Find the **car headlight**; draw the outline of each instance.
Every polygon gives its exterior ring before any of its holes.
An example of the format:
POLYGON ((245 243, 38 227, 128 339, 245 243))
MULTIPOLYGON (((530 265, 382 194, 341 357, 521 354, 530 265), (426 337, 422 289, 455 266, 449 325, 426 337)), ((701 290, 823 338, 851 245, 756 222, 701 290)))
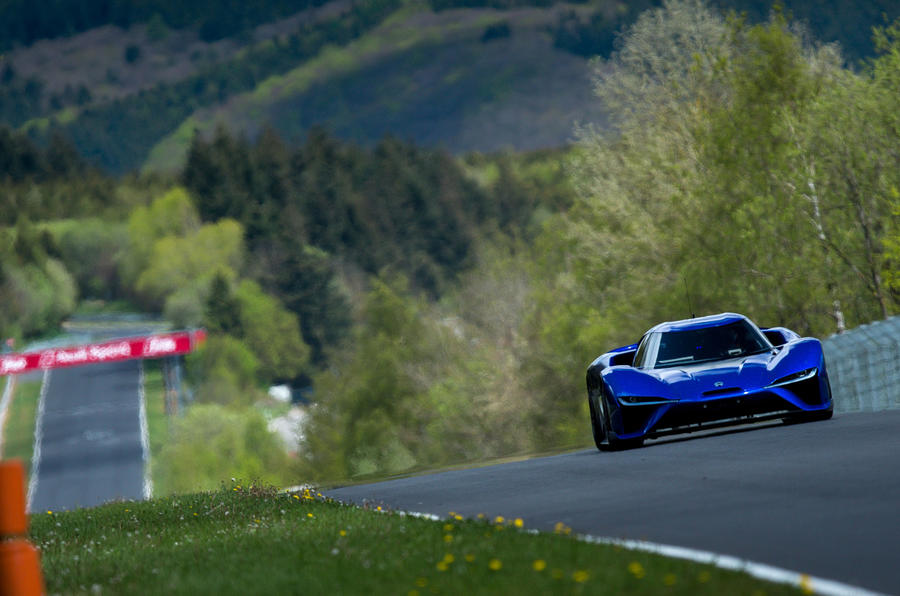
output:
POLYGON ((815 367, 807 369, 779 378, 772 383, 767 387, 775 387, 798 382, 813 378, 819 370, 815 367))

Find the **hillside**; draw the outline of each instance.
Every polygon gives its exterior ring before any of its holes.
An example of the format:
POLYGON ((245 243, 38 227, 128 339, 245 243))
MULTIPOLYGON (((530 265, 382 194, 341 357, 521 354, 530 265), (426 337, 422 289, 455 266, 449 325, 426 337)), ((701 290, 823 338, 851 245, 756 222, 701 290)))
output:
MULTIPOLYGON (((251 137, 268 124, 290 140, 303 138, 312 125, 325 126, 340 138, 370 146, 386 134, 457 152, 556 147, 569 142, 575 121, 603 122, 602 109, 593 95, 589 78, 591 56, 609 54, 620 31, 657 0, 623 3, 612 0, 567 3, 532 0, 422 0, 263 2, 255 15, 242 11, 215 18, 197 1, 182 9, 164 0, 148 0, 135 5, 113 1, 106 13, 80 14, 62 5, 38 16, 23 2, 0 6, 0 16, 25 23, 8 31, 7 45, 14 46, 0 58, 0 123, 28 132, 41 143, 60 130, 90 162, 116 174, 138 169, 177 168, 195 129, 208 132, 219 122, 251 137)), ((830 6, 795 0, 786 6, 819 40, 842 42, 851 61, 871 55, 870 28, 898 15, 898 8, 882 0, 859 3, 850 14, 840 1, 830 6)), ((771 4, 754 0, 722 0, 714 4, 746 14, 751 23, 765 17, 771 4)))
POLYGON ((571 140, 575 120, 598 121, 603 114, 591 91, 588 60, 556 48, 547 32, 565 6, 547 9, 493 10, 454 10, 437 13, 405 12, 390 19, 366 36, 340 49, 332 48, 286 74, 269 78, 250 92, 234 96, 223 104, 198 111, 154 148, 148 165, 169 166, 178 163, 194 130, 210 131, 218 121, 253 135, 267 122, 288 138, 302 137, 311 126, 323 125, 339 136, 368 146, 388 133, 429 146, 443 146, 454 152, 493 151, 505 148, 524 150, 564 145, 571 140))

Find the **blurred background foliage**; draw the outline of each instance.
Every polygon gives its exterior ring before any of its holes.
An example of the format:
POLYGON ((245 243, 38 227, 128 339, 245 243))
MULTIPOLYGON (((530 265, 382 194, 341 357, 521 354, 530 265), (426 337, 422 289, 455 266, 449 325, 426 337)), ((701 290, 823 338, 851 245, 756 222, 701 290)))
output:
MULTIPOLYGON (((580 125, 571 146, 533 151, 458 154, 389 135, 369 144, 350 142, 314 126, 299 141, 269 127, 250 137, 223 126, 193 136, 178 172, 112 174, 91 165, 73 128, 38 138, 23 129, 0 127, 0 334, 28 339, 50 333, 86 299, 162 313, 178 327, 203 326, 211 333, 205 347, 186 360, 196 404, 175 421, 158 465, 167 491, 211 488, 230 476, 284 483, 369 477, 489 458, 581 446, 590 442, 582 377, 587 363, 604 351, 636 341, 655 322, 728 310, 746 313, 763 326, 783 325, 819 337, 896 313, 900 296, 900 94, 900 26, 878 28, 870 51, 822 43, 788 12, 777 8, 737 17, 701 0, 670 0, 607 12, 605 3, 565 5, 553 38, 572 52, 595 56, 592 81, 605 119, 580 125), (308 416, 298 454, 287 456, 257 406, 276 382, 305 389, 308 416), (620 34, 613 45, 599 32, 601 19, 620 34)), ((321 43, 332 35, 358 36, 397 8, 386 0, 334 22, 321 43)), ((214 25, 174 23, 161 3, 145 3, 126 18, 164 20, 167 27, 199 27, 214 39, 214 25)), ((550 2, 433 2, 435 11, 476 7, 499 11, 550 2)), ((239 12, 239 30, 282 14, 276 2, 255 16, 239 12)), ((124 100, 152 110, 158 89, 124 100)))

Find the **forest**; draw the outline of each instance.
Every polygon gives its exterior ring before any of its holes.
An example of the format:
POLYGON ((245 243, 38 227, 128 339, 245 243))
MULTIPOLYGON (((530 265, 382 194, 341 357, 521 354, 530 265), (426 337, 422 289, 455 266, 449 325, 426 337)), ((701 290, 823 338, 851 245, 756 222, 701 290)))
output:
MULTIPOLYGON (((163 455, 174 476, 200 478, 214 486, 240 463, 213 454, 185 467, 182 453, 240 436, 254 463, 243 468, 270 482, 322 481, 392 474, 462 462, 582 446, 590 440, 583 376, 586 365, 603 351, 635 341, 655 322, 723 311, 743 312, 764 326, 782 325, 821 338, 898 312, 900 287, 900 22, 874 29, 875 56, 851 68, 836 44, 822 44, 780 10, 758 24, 730 16, 699 0, 672 0, 642 13, 625 30, 615 51, 594 63, 594 89, 610 116, 607 126, 582 124, 571 147, 534 152, 454 155, 386 135, 371 147, 348 143, 318 128, 296 143, 269 127, 253 140, 220 127, 210 136, 196 134, 178 173, 112 175, 91 167, 61 132, 42 145, 21 131, 0 130, 0 312, 0 335, 25 339, 48 334, 86 301, 160 312, 177 327, 204 326, 211 332, 207 346, 186 363, 196 403, 177 425, 163 455), (279 381, 310 389, 309 421, 297 454, 288 458, 276 448, 254 408, 268 386, 279 381)), ((209 487, 187 486, 174 477, 168 484, 178 490, 209 487)))
MULTIPOLYGON (((0 56, 0 120, 45 146, 57 133, 66 136, 90 164, 119 176, 144 167, 156 146, 174 135, 186 141, 189 133, 179 132, 194 116, 250 93, 275 77, 286 76, 329 49, 345 48, 403 16, 430 8, 440 13, 454 9, 482 10, 459 19, 464 22, 477 16, 487 23, 480 34, 481 43, 525 36, 540 54, 540 38, 550 37, 554 48, 585 61, 594 56, 609 58, 621 34, 642 12, 661 3, 657 0, 621 3, 616 0, 577 1, 565 4, 542 0, 438 0, 411 2, 388 0, 350 3, 342 13, 323 12, 282 34, 260 42, 254 38, 256 27, 295 12, 328 8, 325 0, 272 0, 217 8, 205 2, 173 3, 168 0, 30 3, 11 0, 0 4, 0 39, 9 51, 43 40, 55 39, 104 26, 146 28, 145 42, 129 41, 116 57, 103 55, 113 50, 97 48, 93 56, 103 56, 107 65, 103 77, 88 83, 76 79, 64 86, 42 77, 42 70, 13 59, 14 52, 0 56), (153 53, 181 32, 190 32, 209 44, 192 49, 182 77, 156 81, 145 70, 172 57, 153 53), (529 7, 546 11, 547 24, 527 31, 526 23, 500 15, 529 7), (214 44, 223 39, 241 48, 230 55, 214 44), (133 89, 124 81, 147 81, 133 89)), ((378 119, 385 120, 400 138, 422 138, 429 125, 417 121, 429 107, 416 105, 416 98, 367 96, 372 86, 364 69, 352 69, 348 80, 334 72, 292 100, 287 110, 275 105, 266 118, 279 121, 289 138, 302 137, 317 125, 314 114, 342 133, 339 137, 372 147, 385 132, 378 119), (360 119, 331 107, 335 103, 346 111, 373 112, 373 119, 360 119), (403 117, 389 119, 392 110, 403 117)), ((900 7, 888 0, 868 0, 851 5, 790 0, 783 3, 794 22, 801 23, 819 40, 840 42, 845 60, 852 66, 874 55, 870 29, 900 15, 900 7)), ((500 77, 494 82, 460 81, 462 113, 477 111, 486 99, 503 103, 517 90, 516 82, 500 77)), ((771 2, 751 0, 716 0, 717 10, 746 16, 749 23, 767 19, 771 2)), ((439 63, 436 47, 396 56, 397 63, 388 62, 389 73, 376 72, 377 77, 398 77, 397 85, 412 84, 401 75, 415 67, 405 62, 428 50, 439 63)), ((443 105, 445 115, 430 114, 430 121, 449 119, 453 129, 453 110, 443 105)), ((549 107, 557 109, 574 99, 562 97, 549 107)), ((436 37, 453 37, 450 26, 436 37)), ((460 77, 451 63, 449 76, 460 77)), ((57 78, 73 76, 65 70, 57 78)))

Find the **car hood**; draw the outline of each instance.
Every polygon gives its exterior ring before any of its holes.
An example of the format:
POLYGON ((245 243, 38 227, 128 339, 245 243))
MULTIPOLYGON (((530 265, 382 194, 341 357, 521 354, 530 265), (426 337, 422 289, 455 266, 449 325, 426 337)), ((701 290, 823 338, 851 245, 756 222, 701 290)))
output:
POLYGON ((739 390, 743 391, 763 387, 774 381, 774 362, 779 356, 774 350, 745 357, 699 364, 690 366, 659 369, 646 372, 667 385, 674 391, 680 394, 729 393, 739 390))

